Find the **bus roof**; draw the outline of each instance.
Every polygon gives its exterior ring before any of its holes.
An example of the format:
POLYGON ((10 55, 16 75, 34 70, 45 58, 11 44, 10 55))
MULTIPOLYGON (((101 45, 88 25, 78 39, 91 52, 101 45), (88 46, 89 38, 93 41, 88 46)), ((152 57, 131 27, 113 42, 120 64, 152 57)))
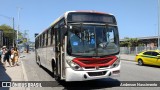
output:
POLYGON ((114 15, 110 13, 99 12, 94 10, 79 10, 77 11, 68 11, 63 14, 65 15, 63 15, 57 19, 52 23, 51 23, 50 27, 51 26, 55 24, 64 17, 66 20, 67 15, 72 12, 80 12, 84 13, 84 12, 88 13, 92 13, 103 14, 114 15))
MULTIPOLYGON (((114 15, 110 13, 100 12, 93 10, 79 10, 74 12, 85 12, 92 13, 103 14, 114 15)), ((71 10, 71 12, 72 12, 72 11, 71 10)))
POLYGON ((44 32, 50 28, 60 20, 63 18, 65 18, 66 20, 67 15, 72 12, 77 12, 86 13, 84 12, 88 13, 92 13, 103 14, 114 15, 110 13, 99 12, 94 10, 78 10, 76 11, 68 11, 66 12, 58 18, 52 23, 51 23, 49 27, 44 30, 40 33, 38 33, 40 34, 35 37, 37 37, 44 32))

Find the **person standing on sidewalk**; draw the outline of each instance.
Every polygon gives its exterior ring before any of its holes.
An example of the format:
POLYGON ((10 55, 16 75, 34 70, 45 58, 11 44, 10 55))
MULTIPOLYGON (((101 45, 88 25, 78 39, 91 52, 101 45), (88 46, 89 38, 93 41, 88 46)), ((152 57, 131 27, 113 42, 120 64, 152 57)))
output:
POLYGON ((19 53, 16 46, 14 49, 14 56, 13 61, 15 62, 14 67, 15 65, 19 66, 18 61, 19 55, 19 53))
POLYGON ((3 62, 4 67, 6 67, 6 59, 8 63, 11 68, 10 55, 11 57, 11 51, 9 50, 5 47, 3 47, 3 51, 2 51, 4 55, 3 60, 4 64, 3 62))
POLYGON ((15 66, 15 62, 14 55, 14 48, 11 48, 11 57, 10 57, 12 62, 12 66, 15 66))
POLYGON ((0 65, 2 62, 1 60, 2 56, 2 51, 0 47, 0 65))

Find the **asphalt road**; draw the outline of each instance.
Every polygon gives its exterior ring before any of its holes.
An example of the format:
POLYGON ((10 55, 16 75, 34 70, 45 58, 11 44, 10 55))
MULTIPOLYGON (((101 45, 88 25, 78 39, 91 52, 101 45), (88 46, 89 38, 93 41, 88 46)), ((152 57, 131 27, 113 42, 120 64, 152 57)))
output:
POLYGON ((54 81, 54 84, 58 85, 56 86, 58 87, 33 88, 29 88, 32 90, 78 90, 76 89, 83 90, 88 90, 92 89, 97 90, 106 90, 104 89, 111 90, 136 90, 134 89, 139 90, 160 90, 160 87, 119 87, 119 85, 126 83, 125 80, 128 83, 136 83, 140 81, 160 81, 160 67, 152 66, 138 66, 137 63, 129 61, 122 61, 121 64, 121 73, 120 77, 114 77, 105 79, 95 80, 80 82, 71 82, 67 83, 63 81, 61 82, 56 82, 51 72, 44 68, 37 65, 35 60, 35 56, 33 52, 29 53, 31 54, 23 54, 22 60, 27 76, 28 81, 54 81), (136 82, 133 82, 134 81, 136 82))

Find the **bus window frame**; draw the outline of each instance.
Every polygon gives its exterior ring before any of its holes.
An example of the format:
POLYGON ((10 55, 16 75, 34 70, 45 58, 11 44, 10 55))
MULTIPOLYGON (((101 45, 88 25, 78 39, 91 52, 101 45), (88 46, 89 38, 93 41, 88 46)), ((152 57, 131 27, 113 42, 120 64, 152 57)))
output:
POLYGON ((46 30, 45 35, 45 46, 48 46, 48 30, 46 30))
POLYGON ((51 29, 51 38, 50 45, 53 45, 54 41, 53 42, 55 33, 54 27, 51 27, 50 31, 51 29))
POLYGON ((42 47, 44 47, 45 41, 45 33, 43 33, 42 36, 42 47))
POLYGON ((51 44, 51 27, 48 31, 48 46, 52 45, 51 44))

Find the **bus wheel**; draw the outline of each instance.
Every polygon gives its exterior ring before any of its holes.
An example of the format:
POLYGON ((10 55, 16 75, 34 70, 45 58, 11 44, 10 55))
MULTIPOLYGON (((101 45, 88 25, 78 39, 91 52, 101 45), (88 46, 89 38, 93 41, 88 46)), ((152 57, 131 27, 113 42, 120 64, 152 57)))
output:
POLYGON ((142 59, 138 59, 138 65, 142 66, 143 64, 143 63, 142 59))
POLYGON ((36 55, 36 62, 39 66, 38 61, 38 57, 36 55))
POLYGON ((40 58, 38 56, 37 63, 41 68, 40 58))
POLYGON ((60 81, 60 76, 58 75, 54 75, 54 77, 56 81, 60 81))
POLYGON ((54 59, 53 61, 52 59, 52 64, 53 74, 56 81, 60 81, 60 76, 56 74, 57 69, 55 63, 54 59))

